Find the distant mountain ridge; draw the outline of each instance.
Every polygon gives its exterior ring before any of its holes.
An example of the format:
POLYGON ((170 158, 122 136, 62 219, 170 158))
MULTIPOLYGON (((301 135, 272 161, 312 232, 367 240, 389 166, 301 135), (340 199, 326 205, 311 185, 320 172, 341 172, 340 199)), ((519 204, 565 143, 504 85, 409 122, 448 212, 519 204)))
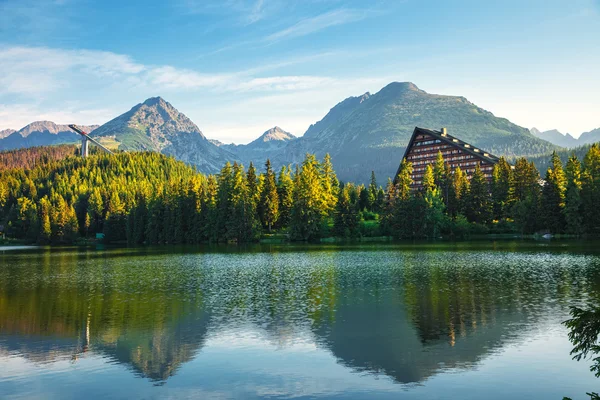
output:
MULTIPOLYGON (((297 137, 276 126, 266 131, 257 139, 246 145, 225 144, 217 140, 207 139, 197 125, 159 96, 150 98, 103 125, 86 127, 99 140, 124 150, 143 150, 160 152, 197 166, 200 171, 207 173, 217 173, 227 161, 240 162, 247 166, 251 160, 258 168, 269 157, 275 167, 302 162, 306 153, 314 153, 321 159, 326 153, 330 153, 339 178, 344 181, 367 182, 372 169, 382 183, 396 171, 415 126, 434 129, 447 128, 449 133, 469 143, 498 156, 532 156, 549 153, 560 146, 536 136, 542 133, 536 130, 530 131, 479 107, 460 96, 429 94, 410 82, 392 82, 374 94, 368 93, 350 97, 338 103, 320 120, 311 125, 302 137, 297 137)), ((0 139, 0 149, 39 145, 35 139, 40 135, 51 137, 53 142, 40 144, 71 143, 80 139, 64 125, 44 126, 50 122, 32 123, 18 132, 6 131, 7 137, 0 139)), ((599 129, 581 136, 593 141, 599 129)))
POLYGON ((575 138, 568 133, 564 134, 555 129, 542 132, 535 127, 530 130, 533 135, 561 147, 570 148, 600 142, 600 127, 591 131, 582 133, 579 138, 575 138))
MULTIPOLYGON (((78 134, 74 132, 66 125, 57 124, 50 121, 36 121, 29 124, 17 131, 11 129, 0 131, 0 150, 8 150, 29 147, 61 144, 78 142, 80 138, 78 134)), ((80 126, 83 130, 89 133, 94 131, 99 125, 91 125, 87 126, 80 126)))

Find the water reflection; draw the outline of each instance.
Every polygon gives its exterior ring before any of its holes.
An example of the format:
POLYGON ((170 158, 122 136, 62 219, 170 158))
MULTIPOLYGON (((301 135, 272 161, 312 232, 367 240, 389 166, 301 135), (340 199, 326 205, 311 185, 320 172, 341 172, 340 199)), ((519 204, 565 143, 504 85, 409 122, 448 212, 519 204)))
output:
POLYGON ((163 252, 154 250, 126 249, 103 251, 68 250, 2 254, 0 272, 0 359, 19 355, 35 363, 52 363, 66 359, 76 363, 85 354, 93 354, 128 367, 135 374, 159 384, 165 383, 188 362, 201 356, 208 337, 227 347, 242 346, 250 335, 281 349, 308 343, 332 354, 340 364, 355 371, 388 376, 398 383, 420 383, 446 369, 472 369, 484 358, 526 334, 566 315, 570 304, 597 296, 600 279, 600 257, 591 249, 539 248, 505 244, 473 249, 457 246, 434 246, 421 249, 386 246, 347 249, 327 248, 306 252, 284 247, 258 251, 163 252))

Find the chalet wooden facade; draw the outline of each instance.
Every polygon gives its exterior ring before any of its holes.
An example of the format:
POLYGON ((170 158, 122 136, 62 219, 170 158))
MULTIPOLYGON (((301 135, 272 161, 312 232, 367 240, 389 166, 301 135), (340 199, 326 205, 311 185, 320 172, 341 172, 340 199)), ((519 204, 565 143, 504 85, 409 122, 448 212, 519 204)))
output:
MULTIPOLYGON (((438 151, 442 153, 445 162, 449 165, 452 172, 459 167, 467 176, 469 180, 474 172, 476 164, 479 164, 482 171, 490 182, 492 178, 493 167, 500 160, 495 156, 489 153, 448 134, 446 128, 443 128, 439 131, 415 127, 411 138, 404 155, 403 160, 412 163, 413 169, 412 179, 413 181, 412 189, 420 189, 422 185, 423 176, 428 165, 434 165, 437 159, 438 151)), ((396 177, 400 171, 399 167, 396 177)))

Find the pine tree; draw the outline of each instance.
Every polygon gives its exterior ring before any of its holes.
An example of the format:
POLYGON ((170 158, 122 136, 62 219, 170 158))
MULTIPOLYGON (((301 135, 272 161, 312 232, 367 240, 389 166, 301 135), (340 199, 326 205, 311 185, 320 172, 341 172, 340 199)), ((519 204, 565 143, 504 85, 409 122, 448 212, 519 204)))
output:
POLYGON ((563 212, 566 224, 566 231, 571 234, 579 235, 583 233, 582 203, 581 196, 581 165, 574 153, 569 159, 566 166, 566 175, 567 181, 565 197, 565 205, 563 212))
POLYGON ((357 237, 359 234, 359 221, 357 207, 352 203, 350 194, 353 189, 352 185, 347 184, 339 191, 334 220, 334 232, 336 236, 345 237, 357 237))
POLYGON ((453 218, 459 215, 464 215, 465 211, 465 203, 469 189, 469 181, 465 173, 458 166, 454 172, 450 186, 449 184, 448 202, 448 214, 453 218))
POLYGON ((378 188, 376 178, 374 171, 372 171, 370 181, 368 188, 368 210, 374 212, 381 212, 377 208, 378 188))
MULTIPOLYGON (((358 191, 357 208, 361 211, 369 210, 370 208, 369 195, 369 191, 364 185, 360 185, 357 189, 352 191, 354 192, 358 191)), ((339 200, 339 195, 338 197, 338 202, 339 200)))
MULTIPOLYGON (((444 220, 444 214, 445 206, 443 197, 439 186, 435 182, 434 170, 428 165, 423 178, 424 191, 423 195, 424 205, 425 206, 422 225, 424 234, 429 237, 438 237, 444 220)), ((446 179, 440 181, 443 185, 445 180, 446 179)))
POLYGON ((586 233, 591 234, 596 234, 600 233, 600 214, 598 211, 598 204, 600 204, 600 146, 594 143, 590 148, 585 156, 583 166, 581 195, 584 225, 586 233))
POLYGON ((539 222, 540 200, 541 194, 539 173, 533 164, 528 162, 525 158, 520 158, 516 161, 513 173, 513 185, 511 186, 509 198, 511 203, 511 213, 518 226, 520 226, 522 233, 533 233, 537 231, 539 227, 539 222))
POLYGON ((330 155, 326 153, 323 162, 320 166, 323 202, 324 210, 327 215, 331 215, 335 209, 339 188, 339 183, 332 164, 330 155))
POLYGON ((329 203, 332 190, 333 190, 331 185, 324 184, 324 180, 330 183, 320 171, 319 164, 314 155, 308 154, 302 164, 301 169, 296 174, 295 178, 294 199, 290 227, 290 235, 293 240, 314 240, 320 237, 322 225, 325 217, 329 215, 330 209, 329 203), (330 192, 328 194, 324 193, 326 186, 330 192))
POLYGON ((560 233, 565 231, 565 221, 563 211, 565 204, 566 178, 563 170, 562 163, 556 152, 553 152, 551 159, 551 165, 546 174, 544 185, 542 191, 542 214, 544 223, 544 227, 554 233, 560 233))
POLYGON ((251 161, 246 175, 247 177, 248 193, 252 201, 254 201, 254 204, 258 206, 261 195, 261 189, 259 183, 259 179, 257 176, 256 169, 251 161))
POLYGON ((276 223, 279 216, 279 199, 275 175, 271 167, 270 159, 267 159, 265 166, 265 179, 260 198, 260 206, 261 218, 264 225, 268 227, 268 231, 271 232, 272 226, 276 223))
POLYGON ((422 184, 424 192, 433 191, 437 189, 437 186, 434 174, 434 171, 431 165, 427 165, 427 166, 424 173, 423 178, 422 184))
POLYGON ((40 230, 37 241, 41 244, 49 244, 52 236, 51 224, 50 219, 50 211, 51 205, 47 197, 45 196, 39 201, 40 207, 40 230))
POLYGON ((493 172, 492 191, 494 219, 499 220, 509 217, 509 205, 511 204, 510 193, 511 186, 513 185, 513 175, 511 166, 504 157, 500 157, 498 164, 494 166, 493 172))
POLYGON ((223 168, 222 168, 218 177, 217 208, 214 223, 214 228, 213 237, 215 241, 227 240, 227 231, 229 223, 233 210, 232 194, 233 182, 232 166, 228 161, 223 168))
POLYGON ((480 224, 486 224, 491 220, 492 214, 492 204, 488 182, 485 176, 481 170, 479 164, 476 164, 475 169, 470 181, 470 188, 466 197, 466 215, 468 220, 480 224))
POLYGON ((290 222, 293 203, 293 199, 294 181, 292 180, 290 167, 285 166, 281 168, 278 179, 277 188, 279 203, 278 209, 279 211, 279 217, 276 225, 280 228, 288 227, 290 222))
POLYGON ((403 160, 401 164, 399 172, 396 178, 396 183, 388 188, 388 204, 385 217, 387 219, 386 228, 391 235, 400 239, 415 236, 413 218, 415 217, 416 205, 411 194, 411 186, 413 182, 411 177, 413 169, 412 164, 403 160))

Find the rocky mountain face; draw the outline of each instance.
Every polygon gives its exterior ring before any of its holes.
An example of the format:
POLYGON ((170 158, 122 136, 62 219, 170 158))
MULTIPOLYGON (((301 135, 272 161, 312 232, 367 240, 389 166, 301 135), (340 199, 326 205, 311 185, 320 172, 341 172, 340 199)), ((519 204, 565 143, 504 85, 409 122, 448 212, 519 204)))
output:
POLYGON ((568 133, 564 134, 555 129, 542 132, 535 128, 533 128, 529 131, 535 136, 558 146, 566 148, 571 148, 600 142, 600 128, 587 132, 582 133, 577 139, 568 133))
POLYGON ((14 129, 3 129, 5 130, 0 130, 0 139, 4 138, 17 131, 13 130, 14 129))
POLYGON ((304 136, 291 142, 270 159, 277 165, 302 161, 306 152, 315 153, 321 158, 326 153, 330 153, 339 178, 345 181, 365 182, 369 179, 370 171, 374 170, 382 183, 395 173, 415 126, 437 129, 446 127, 449 133, 465 141, 497 155, 525 155, 544 154, 556 147, 534 136, 527 130, 476 106, 463 97, 429 94, 410 82, 393 82, 374 94, 366 93, 361 96, 348 98, 332 108, 322 120, 310 126, 304 136))
POLYGON ((169 103, 160 97, 148 98, 144 103, 136 105, 132 109, 101 126, 94 131, 94 136, 104 140, 115 140, 118 144, 118 148, 122 150, 135 150, 154 151, 173 156, 178 159, 195 166, 203 173, 214 173, 219 171, 226 161, 232 161, 237 158, 228 151, 217 146, 207 139, 196 125, 186 116, 178 111, 169 103))
POLYGON ((252 161, 259 168, 264 164, 266 160, 285 148, 290 142, 298 139, 292 134, 285 131, 279 127, 275 126, 265 132, 258 138, 246 145, 224 144, 220 144, 220 147, 229 151, 234 154, 246 165, 252 161))
MULTIPOLYGON (((27 147, 51 145, 70 143, 75 143, 79 141, 80 137, 77 133, 73 132, 67 125, 62 125, 49 121, 36 121, 24 127, 18 131, 10 130, 5 130, 0 132, 0 150, 8 150, 27 147)), ((99 125, 92 125, 88 126, 80 126, 83 130, 89 133, 96 129, 99 125)))

